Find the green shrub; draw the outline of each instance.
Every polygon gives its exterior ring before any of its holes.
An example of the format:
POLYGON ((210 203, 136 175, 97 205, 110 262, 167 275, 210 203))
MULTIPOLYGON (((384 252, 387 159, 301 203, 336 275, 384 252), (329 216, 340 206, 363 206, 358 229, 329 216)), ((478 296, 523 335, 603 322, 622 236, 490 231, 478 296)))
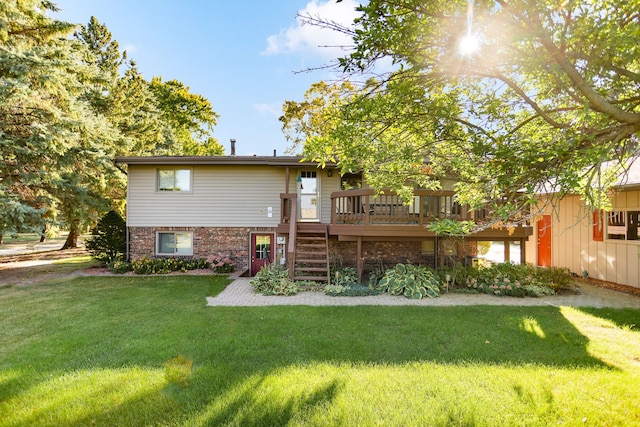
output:
POLYGON ((330 284, 324 287, 324 293, 331 296, 337 296, 343 294, 343 292, 348 288, 342 285, 330 284))
POLYGON ((391 295, 403 295, 408 298, 417 299, 421 299, 427 296, 432 298, 440 295, 440 282, 437 276, 428 268, 421 266, 415 266, 411 264, 397 264, 394 268, 387 270, 384 276, 378 283, 375 289, 381 292, 387 292, 391 295))
POLYGON ((191 270, 207 268, 209 267, 209 263, 203 259, 188 259, 166 258, 148 258, 145 257, 131 262, 131 267, 135 274, 165 274, 176 271, 180 271, 185 272, 191 270))
POLYGON ((388 269, 383 266, 376 268, 369 273, 369 275, 368 282, 370 287, 375 288, 380 280, 381 279, 383 278, 387 270, 388 269))
POLYGON ((253 279, 251 279, 250 283, 256 293, 261 293, 264 295, 293 295, 299 292, 299 285, 295 282, 289 279, 289 270, 276 264, 268 264, 263 266, 253 279))
POLYGON ((115 273, 116 274, 123 274, 129 272, 133 270, 132 264, 129 262, 121 260, 116 260, 107 264, 107 266, 111 272, 115 273))
POLYGON ((526 294, 526 296, 531 297, 540 297, 548 295, 552 295, 556 293, 552 288, 548 286, 534 285, 525 285, 524 287, 526 294))
POLYGON ((342 295, 345 296, 362 296, 377 295, 381 293, 380 291, 372 288, 368 286, 357 284, 354 284, 347 286, 345 290, 342 295))
POLYGON ((98 224, 93 228, 91 236, 86 241, 86 247, 94 258, 108 263, 120 259, 124 258, 126 251, 126 222, 118 213, 112 210, 99 220, 98 224))
POLYGON ((234 271, 234 266, 229 258, 213 255, 207 259, 211 269, 216 273, 225 274, 230 273, 234 271))
POLYGON ((352 267, 331 267, 331 284, 334 285, 347 286, 358 283, 358 277, 356 269, 352 267))
POLYGON ((557 287, 568 287, 572 279, 571 275, 566 270, 555 268, 541 268, 530 265, 516 265, 508 262, 473 268, 468 268, 460 273, 460 277, 464 277, 463 287, 467 290, 499 296, 532 297, 537 297, 554 294, 557 287))
POLYGON ((170 261, 167 259, 162 259, 148 258, 144 257, 137 260, 132 261, 132 270, 137 274, 164 274, 178 270, 173 265, 169 265, 170 261))
POLYGON ((546 268, 538 268, 538 276, 541 280, 543 282, 554 289, 563 289, 570 288, 574 279, 573 275, 571 274, 569 270, 565 268, 555 267, 550 267, 546 268))
POLYGON ((325 294, 332 296, 363 296, 376 295, 381 292, 370 287, 358 284, 352 284, 347 286, 337 285, 331 284, 324 287, 325 294))

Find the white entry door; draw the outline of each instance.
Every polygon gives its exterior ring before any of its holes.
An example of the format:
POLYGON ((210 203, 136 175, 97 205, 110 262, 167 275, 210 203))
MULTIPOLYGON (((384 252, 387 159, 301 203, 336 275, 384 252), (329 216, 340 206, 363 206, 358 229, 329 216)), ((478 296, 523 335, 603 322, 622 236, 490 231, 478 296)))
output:
POLYGON ((299 203, 300 209, 299 220, 312 222, 320 220, 320 202, 319 181, 317 175, 317 171, 301 171, 300 176, 298 189, 299 193, 299 203))

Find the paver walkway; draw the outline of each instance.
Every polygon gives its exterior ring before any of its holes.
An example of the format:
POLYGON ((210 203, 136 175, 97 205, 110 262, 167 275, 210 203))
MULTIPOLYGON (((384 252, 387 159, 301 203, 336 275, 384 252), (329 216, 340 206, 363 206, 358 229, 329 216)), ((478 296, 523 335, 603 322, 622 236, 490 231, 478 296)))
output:
POLYGON ((640 309, 640 297, 587 284, 579 284, 580 293, 575 295, 558 295, 535 298, 500 297, 482 294, 445 293, 437 298, 427 298, 420 300, 414 300, 399 296, 382 295, 358 297, 334 297, 326 295, 322 292, 305 291, 293 296, 266 296, 254 293, 249 282, 251 278, 237 277, 225 290, 215 297, 207 297, 207 306, 258 306, 281 305, 336 306, 373 305, 395 306, 400 305, 425 306, 491 305, 538 306, 561 306, 606 307, 629 308, 640 309))

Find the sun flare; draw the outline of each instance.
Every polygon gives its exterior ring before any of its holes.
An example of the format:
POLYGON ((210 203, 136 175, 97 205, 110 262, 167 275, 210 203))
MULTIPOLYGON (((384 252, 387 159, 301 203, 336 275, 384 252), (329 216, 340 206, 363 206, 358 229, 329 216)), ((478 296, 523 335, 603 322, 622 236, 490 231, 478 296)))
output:
POLYGON ((461 38, 458 47, 458 51, 463 55, 470 55, 476 53, 480 48, 480 41, 479 37, 475 34, 467 34, 461 38))

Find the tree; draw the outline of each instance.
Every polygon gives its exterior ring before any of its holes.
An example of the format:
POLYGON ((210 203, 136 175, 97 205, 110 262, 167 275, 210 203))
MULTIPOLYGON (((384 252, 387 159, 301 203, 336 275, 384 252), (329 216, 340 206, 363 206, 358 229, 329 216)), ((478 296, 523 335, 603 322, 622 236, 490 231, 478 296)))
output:
MULTIPOLYGON (((390 58, 394 68, 361 86, 358 96, 340 97, 340 106, 321 113, 332 125, 323 129, 321 137, 306 138, 304 156, 321 161, 336 160, 343 165, 360 165, 375 188, 387 186, 404 191, 416 184, 436 187, 443 177, 456 178, 459 200, 474 207, 491 206, 498 220, 523 221, 541 191, 557 194, 577 193, 592 207, 607 207, 609 191, 623 168, 637 156, 640 125, 640 54, 639 1, 608 0, 536 1, 515 0, 471 1, 372 0, 360 9, 362 13, 354 29, 342 29, 353 36, 355 51, 338 61, 339 69, 351 78, 379 68, 390 58)), ((309 23, 320 25, 314 17, 305 17, 309 23)))
POLYGON ((24 231, 43 231, 48 221, 59 221, 71 229, 63 248, 76 247, 80 228, 95 222, 103 213, 124 202, 125 175, 114 166, 112 159, 118 155, 155 155, 186 152, 183 148, 189 141, 178 141, 184 128, 202 137, 191 152, 208 153, 221 152, 221 147, 208 135, 217 117, 206 99, 189 93, 187 87, 173 80, 171 86, 177 88, 175 99, 185 98, 186 104, 178 104, 173 113, 160 100, 132 61, 127 61, 126 52, 121 53, 107 28, 93 18, 70 38, 74 25, 49 18, 48 14, 57 10, 49 0, 26 0, 17 2, 2 2, 0 6, 0 233, 24 231), (203 107, 199 109, 180 110, 185 105, 203 107), (200 133, 192 126, 205 126, 200 133))
POLYGON ((112 210, 108 212, 105 216, 101 218, 97 225, 93 228, 91 237, 86 241, 86 247, 96 259, 103 260, 107 262, 111 262, 124 257, 126 250, 126 222, 118 213, 112 210))
POLYGON ((342 104, 344 99, 356 90, 350 82, 330 85, 322 81, 312 84, 310 89, 305 93, 303 102, 285 101, 283 107, 283 114, 279 119, 282 123, 282 129, 286 139, 293 144, 288 150, 295 153, 310 138, 321 137, 329 132, 331 118, 329 113, 342 104))
POLYGON ((211 133, 217 121, 218 115, 213 110, 210 102, 201 95, 190 93, 188 87, 176 80, 163 82, 161 77, 153 77, 150 83, 150 88, 156 98, 162 118, 170 125, 174 132, 177 144, 171 150, 171 154, 199 156, 208 155, 220 155, 224 154, 224 148, 212 137, 211 133))
POLYGON ((0 19, 4 24, 0 33, 0 131, 2 142, 0 146, 0 196, 2 223, 5 228, 24 231, 41 231, 44 227, 44 216, 56 216, 50 211, 58 209, 62 201, 86 193, 90 184, 80 178, 84 171, 90 177, 95 177, 95 164, 104 164, 109 153, 102 148, 110 135, 108 124, 99 116, 94 115, 82 99, 85 89, 84 83, 96 70, 79 64, 77 54, 83 50, 78 44, 65 37, 74 26, 47 18, 46 13, 56 9, 49 1, 32 1, 4 3, 0 10, 0 19))

